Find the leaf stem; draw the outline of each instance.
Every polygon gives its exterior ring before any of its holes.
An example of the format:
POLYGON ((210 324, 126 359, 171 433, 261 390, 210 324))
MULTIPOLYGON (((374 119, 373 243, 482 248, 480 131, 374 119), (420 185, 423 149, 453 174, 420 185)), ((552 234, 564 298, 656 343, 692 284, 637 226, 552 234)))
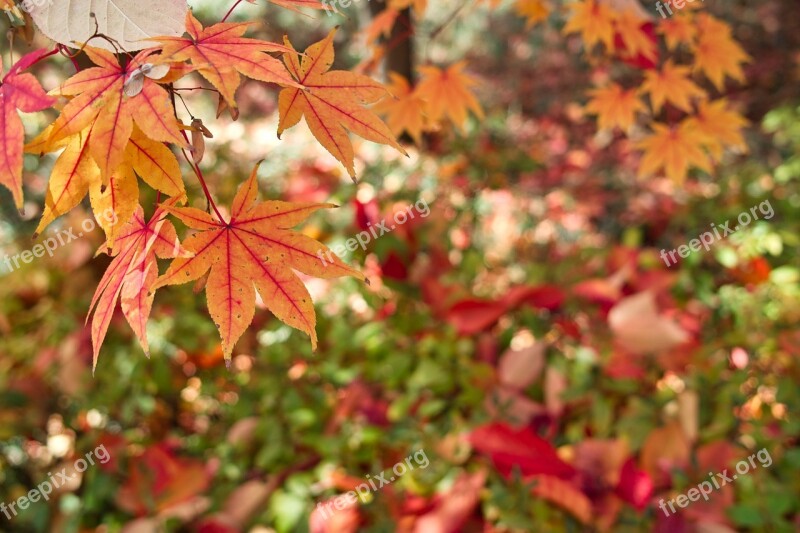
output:
MULTIPOLYGON (((192 167, 202 187, 204 193, 209 204, 213 209, 221 223, 226 223, 225 220, 218 209, 210 193, 207 185, 200 168, 189 156, 184 148, 180 148, 186 160, 192 167)), ((180 130, 187 143, 189 143, 189 139, 184 130, 180 130)))
POLYGON ((243 0, 237 0, 235 3, 221 20, 221 23, 224 23, 232 13, 235 9, 241 2, 243 0))

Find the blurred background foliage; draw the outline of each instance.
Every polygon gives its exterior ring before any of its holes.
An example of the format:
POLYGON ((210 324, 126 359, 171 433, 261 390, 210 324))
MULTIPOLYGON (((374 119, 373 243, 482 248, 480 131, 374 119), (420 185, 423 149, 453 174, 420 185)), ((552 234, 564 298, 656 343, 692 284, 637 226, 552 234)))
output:
MULTIPOLYGON (((203 163, 220 198, 231 198, 255 161, 267 154, 259 176, 263 196, 294 201, 332 201, 343 208, 313 217, 303 231, 333 246, 421 198, 432 210, 345 258, 368 273, 370 287, 351 280, 305 280, 317 304, 320 347, 312 354, 307 339, 261 310, 238 347, 229 373, 203 299, 188 286, 159 291, 148 330, 153 358, 146 359, 120 314, 113 321, 95 377, 91 373, 91 347, 83 316, 108 259, 91 257, 101 242, 98 231, 20 269, 0 274, 0 501, 10 502, 102 443, 113 457, 108 464, 90 468, 57 494, 0 526, 2 531, 594 531, 797 531, 800 526, 799 332, 800 72, 796 2, 705 4, 728 20, 755 61, 748 69, 748 83, 731 96, 749 106, 748 154, 728 155, 714 177, 699 175, 679 187, 663 178, 639 180, 625 143, 607 144, 579 108, 590 74, 556 24, 529 31, 507 5, 472 7, 448 23, 457 2, 432 2, 418 32, 416 55, 441 63, 465 56, 480 82, 479 96, 488 117, 471 123, 465 134, 444 131, 431 137, 407 159, 369 142, 359 145, 361 183, 355 187, 311 136, 296 129, 276 139, 276 91, 251 82, 241 88, 241 118, 213 120, 216 103, 199 95, 186 102, 214 133, 203 163), (563 495, 519 474, 541 473, 543 456, 528 446, 516 451, 517 472, 499 468, 500 422, 547 441, 577 473, 563 495), (657 505, 763 447, 775 461, 669 518, 657 505), (361 504, 322 520, 316 507, 422 448, 431 464, 408 473, 361 504), (775 214, 667 269, 658 256, 766 200, 775 214), (580 519, 583 500, 591 506, 593 526, 580 519), (478 427, 491 438, 477 443, 470 437, 478 427), (645 294, 657 309, 628 299, 645 294), (788 8, 795 21, 778 16, 788 8)), ((371 14, 363 1, 342 17, 304 16, 273 6, 243 4, 235 18, 265 21, 255 32, 276 41, 286 32, 300 50, 339 23, 337 66, 354 69, 369 54, 358 39, 371 14)), ((0 234, 3 256, 29 248, 52 159, 25 156, 30 185, 25 215, 20 217, 3 189, 0 234)), ((201 19, 216 20, 226 4, 192 1, 201 19)), ((92 215, 84 208, 59 223, 61 228, 77 227, 92 215)), ((29 133, 39 132, 47 119, 28 116, 29 133)), ((56 86, 60 72, 42 71, 45 87, 56 86)), ((199 184, 187 178, 190 198, 201 198, 199 184)))

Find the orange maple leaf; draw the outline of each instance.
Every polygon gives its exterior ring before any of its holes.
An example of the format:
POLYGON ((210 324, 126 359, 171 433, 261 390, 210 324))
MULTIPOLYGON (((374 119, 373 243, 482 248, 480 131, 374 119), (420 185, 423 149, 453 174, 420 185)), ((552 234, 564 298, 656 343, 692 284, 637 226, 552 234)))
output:
POLYGON ((663 35, 668 49, 673 51, 679 44, 693 45, 697 30, 693 17, 690 12, 683 14, 677 14, 666 20, 660 21, 657 27, 657 31, 663 35))
POLYGON ((337 29, 334 29, 322 40, 308 47, 304 56, 298 55, 288 38, 284 39, 292 53, 286 54, 284 60, 293 77, 309 91, 305 91, 292 87, 283 89, 279 96, 279 115, 278 136, 298 123, 304 117, 313 135, 334 157, 345 165, 351 177, 355 180, 354 148, 347 134, 348 130, 370 141, 391 146, 407 156, 404 149, 400 146, 389 128, 374 112, 363 105, 373 103, 387 94, 387 88, 366 76, 346 71, 329 71, 334 59, 333 38, 337 29))
POLYGON ((235 93, 241 82, 240 74, 256 80, 295 87, 303 87, 291 78, 282 63, 266 52, 288 52, 288 48, 278 44, 256 39, 242 37, 251 23, 218 23, 205 29, 190 10, 186 16, 186 25, 190 38, 164 36, 153 39, 163 44, 162 55, 166 58, 182 61, 189 60, 198 72, 220 91, 230 107, 236 108, 235 93))
POLYGON ((645 80, 641 87, 641 91, 649 93, 654 113, 659 113, 664 103, 668 102, 683 111, 688 113, 692 111, 692 99, 703 99, 707 97, 705 91, 695 84, 689 77, 690 68, 685 66, 676 66, 671 60, 667 60, 660 71, 656 70, 649 70, 645 72, 645 80))
POLYGON ((146 324, 151 311, 155 292, 154 285, 158 275, 157 258, 165 259, 192 255, 182 249, 174 227, 171 222, 165 219, 168 211, 164 208, 174 204, 174 199, 158 208, 149 221, 145 222, 143 210, 138 205, 132 219, 124 226, 109 255, 114 257, 99 284, 91 302, 87 318, 92 317, 91 333, 93 348, 93 370, 96 366, 100 351, 118 300, 121 300, 122 311, 148 357, 149 348, 146 332, 146 324))
POLYGON ((697 16, 698 38, 694 49, 695 57, 694 68, 703 72, 719 91, 723 90, 726 76, 730 77, 739 82, 744 82, 743 64, 751 61, 750 57, 733 39, 730 26, 708 14, 702 13, 697 16))
POLYGON ((137 68, 147 63, 152 51, 142 51, 124 66, 120 66, 115 56, 111 52, 87 46, 84 50, 97 67, 85 69, 66 81, 55 93, 74 97, 64 108, 52 126, 50 142, 54 142, 79 133, 93 123, 92 135, 88 145, 89 152, 99 167, 104 184, 124 160, 126 147, 133 131, 134 121, 151 140, 186 146, 166 90, 149 78, 144 77, 141 91, 133 97, 124 94, 124 85, 137 68))
POLYGON ((564 34, 580 33, 588 50, 598 43, 603 43, 610 52, 614 49, 614 22, 616 15, 608 6, 595 0, 586 0, 571 3, 569 7, 571 13, 568 21, 563 30, 564 34))
POLYGON ((88 152, 95 125, 93 124, 81 132, 56 143, 49 143, 50 128, 25 147, 28 152, 39 154, 65 148, 57 159, 51 172, 42 216, 35 234, 40 234, 51 222, 73 209, 91 190, 95 191, 93 196, 94 206, 103 205, 95 210, 95 216, 107 234, 107 239, 113 243, 117 231, 126 223, 138 200, 138 188, 133 177, 134 172, 154 189, 181 200, 185 200, 185 190, 179 164, 173 153, 162 143, 151 140, 134 125, 131 136, 124 152, 124 160, 112 175, 114 187, 105 194, 99 168, 88 152), (124 204, 124 208, 118 215, 119 220, 113 221, 103 215, 109 201, 117 205, 124 204), (120 183, 124 183, 125 198, 118 195, 120 183))
POLYGON ((23 204, 22 176, 23 164, 24 126, 16 110, 30 113, 51 107, 56 100, 47 95, 36 78, 32 74, 20 72, 31 66, 49 52, 45 50, 37 50, 22 57, 16 64, 11 67, 0 83, 0 140, 0 184, 11 190, 17 208, 22 210, 23 204))
POLYGON ((200 231, 184 240, 184 248, 193 253, 194 257, 174 259, 167 272, 155 283, 154 290, 167 285, 180 284, 199 279, 210 270, 206 288, 209 311, 220 332, 226 360, 230 360, 233 347, 254 318, 256 288, 267 307, 276 317, 288 325, 306 333, 311 337, 312 347, 316 348, 315 313, 310 294, 293 270, 321 278, 352 276, 363 280, 364 276, 331 255, 321 258, 327 247, 313 239, 291 229, 319 209, 335 207, 329 204, 270 201, 257 203, 257 166, 238 192, 232 206, 230 221, 216 220, 206 212, 193 208, 169 208, 170 212, 190 227, 200 231))
POLYGON ((693 166, 708 172, 712 171, 709 157, 702 149, 706 137, 691 123, 684 119, 676 128, 660 123, 653 123, 654 133, 637 143, 637 147, 644 151, 640 164, 639 171, 640 175, 648 175, 663 169, 667 177, 677 183, 683 183, 689 170, 693 166))
POLYGON ((392 95, 379 102, 373 109, 379 114, 386 117, 386 123, 396 136, 406 131, 418 145, 421 141, 422 132, 429 129, 425 103, 422 99, 411 87, 407 79, 403 76, 392 71, 389 75, 391 80, 390 89, 392 95))
POLYGON ((598 115, 598 128, 603 129, 611 129, 618 127, 626 132, 636 121, 636 112, 646 112, 645 104, 639 99, 636 89, 625 90, 615 82, 606 87, 594 89, 588 92, 592 97, 586 106, 586 112, 598 115))
POLYGON ((629 8, 616 16, 615 26, 616 30, 619 34, 626 51, 626 57, 635 57, 640 55, 649 60, 655 61, 657 54, 657 48, 656 44, 644 30, 643 25, 646 21, 629 8))
POLYGON ((712 102, 701 102, 697 114, 687 119, 688 123, 704 137, 704 145, 709 151, 715 160, 720 160, 723 150, 727 146, 735 148, 746 153, 748 149, 741 130, 750 123, 736 111, 731 110, 726 99, 722 98, 712 102))
POLYGON ((328 7, 319 0, 267 0, 270 2, 279 6, 296 12, 300 12, 299 8, 303 7, 317 10, 328 9, 328 7))
POLYGON ((521 16, 526 18, 526 29, 529 29, 539 22, 546 20, 549 15, 551 10, 549 5, 543 0, 517 0, 514 6, 514 10, 521 16))
POLYGON ((389 5, 391 9, 402 10, 408 8, 413 8, 416 17, 421 18, 424 14, 427 8, 428 0, 389 0, 389 5))
POLYGON ((481 120, 484 116, 483 110, 472 92, 471 88, 477 85, 477 81, 463 72, 466 62, 460 61, 445 69, 440 69, 434 66, 421 66, 417 68, 423 77, 416 89, 416 94, 425 101, 429 119, 433 124, 439 124, 445 116, 455 125, 464 131, 469 111, 471 111, 481 120))

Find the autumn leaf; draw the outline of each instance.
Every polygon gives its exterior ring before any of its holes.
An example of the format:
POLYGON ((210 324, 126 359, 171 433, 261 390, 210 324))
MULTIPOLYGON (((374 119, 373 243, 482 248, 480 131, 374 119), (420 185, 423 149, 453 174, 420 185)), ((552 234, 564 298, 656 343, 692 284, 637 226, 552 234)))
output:
POLYGON ((86 46, 85 51, 96 67, 85 69, 66 81, 55 94, 75 96, 64 108, 53 125, 50 141, 56 141, 80 132, 94 123, 88 151, 99 167, 104 184, 124 160, 126 147, 133 131, 134 121, 151 140, 186 146, 186 142, 181 135, 167 91, 150 78, 144 77, 141 91, 133 97, 124 93, 124 84, 138 65, 145 64, 151 53, 147 51, 141 52, 124 66, 120 66, 115 56, 107 51, 86 46))
POLYGON ((267 0, 270 2, 284 8, 294 11, 299 12, 299 8, 307 8, 320 10, 322 9, 326 9, 326 5, 322 4, 320 0, 267 0))
POLYGON ((697 16, 698 39, 694 49, 695 59, 694 66, 695 70, 702 71, 718 90, 723 90, 726 76, 730 77, 739 82, 744 82, 743 64, 752 60, 733 39, 730 26, 708 14, 702 13, 697 16))
POLYGON ((389 37, 400 13, 397 9, 387 8, 379 14, 373 17, 372 22, 367 26, 363 32, 366 45, 373 45, 382 35, 385 39, 389 37))
POLYGON ((266 41, 242 37, 251 23, 218 23, 205 29, 190 10, 186 15, 186 28, 191 38, 175 37, 158 37, 163 46, 161 54, 166 58, 182 61, 189 60, 198 72, 217 88, 230 107, 236 108, 235 93, 241 82, 240 74, 256 80, 295 87, 303 87, 292 79, 283 64, 277 59, 267 54, 267 52, 286 52, 291 50, 284 46, 266 41))
POLYGON ((657 30, 664 38, 668 49, 671 51, 677 48, 680 44, 689 45, 693 44, 697 33, 697 29, 694 18, 691 14, 678 14, 660 22, 657 26, 657 30))
POLYGON ((608 316, 609 325, 617 340, 625 349, 637 354, 652 353, 671 349, 689 340, 689 334, 674 321, 658 312, 653 291, 645 291, 623 299, 612 308, 608 316))
POLYGON ((233 202, 230 221, 217 220, 205 212, 194 208, 169 208, 170 213, 198 232, 184 241, 184 248, 194 254, 193 258, 176 258, 167 271, 156 283, 152 290, 168 285, 187 283, 200 278, 210 271, 206 287, 209 311, 220 332, 225 356, 229 361, 234 345, 254 318, 256 289, 267 307, 276 317, 288 325, 306 333, 311 337, 312 347, 316 348, 315 314, 310 295, 293 270, 321 278, 348 276, 364 279, 363 275, 343 263, 331 254, 321 255, 328 250, 324 245, 291 229, 317 210, 334 206, 327 204, 270 201, 257 203, 256 167, 248 180, 239 190, 233 202))
POLYGON ((12 191, 16 207, 22 210, 23 204, 22 175, 23 163, 24 127, 17 110, 29 113, 43 110, 52 106, 55 100, 47 95, 37 79, 30 73, 21 73, 47 54, 48 50, 37 50, 22 57, 16 64, 11 67, 0 83, 0 137, 3 141, 0 145, 0 184, 12 191))
POLYGON ((153 46, 152 37, 159 35, 179 35, 181 31, 181 21, 187 10, 187 2, 182 0, 25 0, 26 7, 41 32, 55 41, 67 46, 86 42, 96 31, 114 40, 114 45, 102 39, 93 40, 97 47, 116 52, 114 46, 130 52, 153 46))
POLYGON ((569 7, 570 13, 569 19, 563 30, 564 34, 580 33, 587 49, 594 47, 598 43, 602 43, 609 51, 613 51, 615 29, 614 28, 615 13, 607 6, 595 0, 585 0, 571 3, 569 7))
POLYGON ((427 123, 425 102, 412 88, 406 78, 392 71, 389 75, 391 82, 389 89, 392 95, 387 97, 372 108, 379 114, 386 117, 386 123, 394 134, 399 136, 403 132, 408 133, 418 145, 421 141, 422 132, 430 128, 427 123))
POLYGON ((529 29, 539 22, 546 20, 549 15, 551 10, 548 4, 543 0, 517 0, 514 6, 514 10, 521 16, 526 18, 526 29, 529 29))
POLYGON ((120 300, 123 313, 140 342, 145 353, 149 355, 149 347, 146 335, 146 324, 151 311, 155 291, 153 287, 158 275, 157 258, 165 259, 191 255, 181 248, 174 226, 165 218, 167 214, 165 207, 175 203, 171 200, 158 208, 149 221, 145 222, 143 208, 137 206, 134 216, 122 229, 120 236, 114 243, 109 255, 114 257, 99 284, 93 297, 87 318, 92 317, 93 370, 97 366, 100 351, 118 300, 120 300))
POLYGON ((589 93, 592 97, 586 106, 586 112, 598 115, 598 125, 600 129, 611 129, 618 127, 626 132, 636 121, 636 112, 646 112, 644 104, 639 98, 636 89, 625 90, 615 82, 605 87, 591 90, 589 93))
POLYGON ((703 136, 703 143, 715 160, 720 160, 723 150, 726 146, 738 149, 742 152, 747 152, 748 148, 742 134, 742 129, 750 123, 736 111, 730 109, 727 100, 723 98, 712 102, 701 102, 696 115, 686 119, 690 126, 703 136))
POLYGON ((38 138, 25 147, 28 152, 39 153, 65 148, 56 161, 50 176, 43 214, 35 233, 40 235, 47 226, 57 218, 69 212, 94 188, 93 206, 100 206, 93 212, 105 231, 108 239, 113 242, 115 236, 114 229, 120 229, 132 214, 138 200, 138 187, 135 182, 134 172, 153 188, 185 202, 185 190, 178 162, 173 153, 163 144, 147 138, 135 125, 124 153, 124 160, 112 175, 113 184, 110 191, 104 192, 99 168, 88 152, 94 128, 93 124, 79 133, 54 144, 38 138), (120 221, 116 223, 104 220, 105 209, 111 208, 110 202, 115 206, 125 205, 119 216, 120 221), (126 196, 120 196, 119 192, 124 192, 126 196))
POLYGON ((692 99, 702 99, 706 97, 705 91, 695 84, 689 77, 690 68, 685 66, 676 66, 671 60, 667 60, 660 71, 656 70, 649 70, 645 72, 645 79, 641 86, 641 91, 649 94, 654 113, 659 113, 664 103, 668 102, 688 114, 692 111, 692 99))
MULTIPOLYGON (((100 170, 89 154, 88 146, 92 130, 91 126, 80 133, 65 139, 66 147, 56 160, 50 175, 43 213, 35 234, 40 234, 57 218, 67 213, 77 206, 86 195, 92 183, 101 183, 100 170)), ((47 147, 41 146, 40 149, 50 151, 59 147, 57 145, 47 147)), ((31 149, 29 144, 25 149, 31 149)))
POLYGON ((347 133, 348 130, 370 141, 391 146, 407 155, 387 126, 372 110, 365 108, 364 104, 374 103, 387 94, 386 88, 381 84, 365 76, 345 71, 329 71, 334 59, 333 38, 336 32, 335 28, 322 40, 310 46, 301 58, 286 37, 285 42, 292 52, 284 56, 285 63, 294 78, 309 91, 305 91, 292 87, 283 89, 279 96, 279 115, 278 136, 298 123, 304 117, 313 135, 334 157, 345 165, 351 177, 355 180, 354 150, 347 133))
POLYGON ((653 123, 654 133, 637 143, 637 147, 644 151, 640 164, 639 175, 648 175, 663 169, 667 177, 677 183, 683 183, 690 168, 694 166, 708 172, 712 171, 709 157, 703 152, 702 147, 706 141, 706 137, 691 123, 684 120, 677 126, 670 126, 659 123, 653 123))
POLYGON ((647 21, 642 19, 632 10, 625 10, 616 16, 615 28, 619 35, 626 51, 625 56, 630 57, 642 56, 649 61, 655 61, 657 54, 657 49, 656 42, 644 30, 644 25, 647 21))
POLYGON ((469 111, 481 120, 484 116, 483 111, 471 89, 478 83, 473 78, 462 71, 466 65, 466 61, 460 61, 445 69, 440 69, 434 66, 421 66, 417 68, 422 75, 422 79, 416 89, 416 94, 426 102, 426 107, 430 121, 435 124, 439 123, 446 117, 456 126, 464 130, 469 111))
POLYGON ((400 11, 407 8, 412 8, 416 17, 421 18, 425 13, 428 4, 428 0, 389 0, 388 4, 390 8, 400 11))

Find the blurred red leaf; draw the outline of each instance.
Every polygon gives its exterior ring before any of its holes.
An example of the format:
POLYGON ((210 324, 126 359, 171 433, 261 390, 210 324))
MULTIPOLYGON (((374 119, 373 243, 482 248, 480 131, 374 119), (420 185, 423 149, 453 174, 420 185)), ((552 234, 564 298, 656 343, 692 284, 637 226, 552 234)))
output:
POLYGON ((560 459, 550 443, 534 434, 529 428, 525 428, 517 430, 505 424, 499 423, 491 423, 474 429, 468 438, 474 449, 491 458, 496 467, 501 474, 508 476, 516 466, 523 475, 546 474, 564 478, 574 475, 576 471, 573 467, 560 459))
POLYGON ((211 476, 206 469, 205 462, 200 460, 179 458, 164 443, 147 448, 141 456, 130 461, 128 478, 117 494, 116 500, 119 507, 137 516, 143 516, 151 513, 164 511, 204 492, 210 486, 211 476))
POLYGON ((646 507, 653 493, 653 483, 649 475, 644 471, 638 468, 634 459, 630 457, 624 464, 621 470, 618 484, 616 488, 616 494, 622 499, 641 511, 646 507))
POLYGON ((478 472, 474 474, 462 474, 455 482, 449 491, 436 497, 437 501, 433 509, 420 517, 416 520, 413 531, 415 533, 457 533, 463 531, 462 527, 474 512, 480 499, 480 493, 486 482, 486 472, 478 472))

